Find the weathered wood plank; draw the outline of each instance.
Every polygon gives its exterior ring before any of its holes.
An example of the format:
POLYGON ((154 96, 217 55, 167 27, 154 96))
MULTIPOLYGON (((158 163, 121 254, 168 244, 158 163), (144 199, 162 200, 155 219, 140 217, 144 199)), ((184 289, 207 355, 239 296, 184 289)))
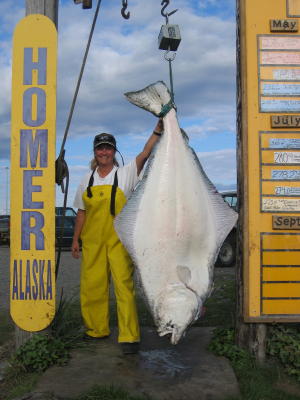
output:
POLYGON ((41 14, 49 17, 55 24, 57 28, 58 16, 58 0, 26 0, 26 16, 32 14, 41 14))
POLYGON ((246 307, 246 302, 248 298, 247 292, 248 288, 245 280, 248 274, 248 257, 243 256, 247 254, 249 247, 249 242, 247 226, 248 220, 248 207, 246 199, 248 195, 248 178, 246 173, 248 166, 247 122, 247 102, 246 79, 245 23, 245 7, 244 0, 236 0, 237 29, 236 57, 237 63, 237 119, 236 123, 237 133, 237 187, 238 209, 239 215, 237 241, 236 289, 236 342, 239 346, 247 349, 254 354, 259 363, 263 363, 265 359, 266 324, 245 323, 244 316, 244 311, 246 307))

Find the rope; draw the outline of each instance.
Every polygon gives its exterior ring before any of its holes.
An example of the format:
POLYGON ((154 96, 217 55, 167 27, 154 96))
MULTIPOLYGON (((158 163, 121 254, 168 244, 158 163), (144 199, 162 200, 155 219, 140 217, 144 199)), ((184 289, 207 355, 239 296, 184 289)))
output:
POLYGON ((72 119, 73 113, 77 98, 88 54, 97 19, 101 3, 102 0, 98 0, 97 6, 95 12, 89 36, 78 79, 69 114, 59 155, 56 161, 56 183, 61 186, 62 192, 64 195, 62 228, 61 229, 58 247, 57 256, 56 269, 55 273, 57 278, 59 270, 61 251, 61 245, 64 229, 65 212, 67 203, 68 192, 69 184, 69 173, 67 164, 64 158, 65 152, 64 148, 72 119), (66 190, 64 191, 63 181, 66 177, 66 190))
POLYGON ((65 213, 67 202, 67 196, 69 185, 69 171, 67 166, 66 175, 66 192, 64 197, 63 210, 63 214, 62 223, 60 231, 60 234, 58 242, 58 247, 56 263, 55 274, 55 278, 57 279, 59 269, 61 254, 62 241, 64 230, 65 217, 65 213))
POLYGON ((60 155, 62 154, 68 133, 75 105, 81 82, 81 81, 86 63, 87 58, 92 38, 95 26, 99 11, 101 3, 102 0, 98 0, 98 2, 93 21, 91 29, 89 36, 87 45, 82 64, 79 76, 74 95, 73 100, 71 106, 69 115, 65 131, 64 136, 61 147, 60 155))

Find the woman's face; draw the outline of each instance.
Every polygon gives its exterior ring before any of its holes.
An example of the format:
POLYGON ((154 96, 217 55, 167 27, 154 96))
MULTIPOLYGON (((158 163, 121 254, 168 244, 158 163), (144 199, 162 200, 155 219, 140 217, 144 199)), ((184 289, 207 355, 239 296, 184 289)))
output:
POLYGON ((113 166, 114 164, 115 150, 113 146, 106 144, 100 144, 94 151, 95 158, 99 166, 113 166))

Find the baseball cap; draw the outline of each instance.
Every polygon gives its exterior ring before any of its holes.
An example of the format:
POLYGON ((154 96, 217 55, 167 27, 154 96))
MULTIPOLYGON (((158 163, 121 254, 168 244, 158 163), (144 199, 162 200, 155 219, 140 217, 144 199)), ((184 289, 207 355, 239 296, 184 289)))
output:
POLYGON ((116 140, 113 135, 106 133, 101 133, 95 136, 93 146, 94 146, 94 150, 99 146, 102 144, 108 144, 117 149, 116 144, 116 140))

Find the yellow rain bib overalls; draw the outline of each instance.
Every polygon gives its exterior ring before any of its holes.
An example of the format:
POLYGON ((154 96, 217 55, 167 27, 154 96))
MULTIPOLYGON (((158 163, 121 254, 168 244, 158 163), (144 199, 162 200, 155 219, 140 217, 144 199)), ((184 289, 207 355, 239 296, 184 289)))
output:
POLYGON ((93 186, 95 169, 90 178, 89 184, 82 196, 86 211, 85 220, 81 235, 82 243, 82 259, 80 292, 82 316, 87 329, 86 334, 93 337, 102 337, 110 334, 109 323, 109 293, 110 273, 112 276, 117 304, 118 325, 119 329, 118 342, 138 342, 140 337, 133 280, 133 264, 127 252, 118 238, 113 225, 114 218, 122 209, 126 202, 126 198, 123 192, 118 186, 117 172, 116 170, 113 185, 107 185, 93 186))

